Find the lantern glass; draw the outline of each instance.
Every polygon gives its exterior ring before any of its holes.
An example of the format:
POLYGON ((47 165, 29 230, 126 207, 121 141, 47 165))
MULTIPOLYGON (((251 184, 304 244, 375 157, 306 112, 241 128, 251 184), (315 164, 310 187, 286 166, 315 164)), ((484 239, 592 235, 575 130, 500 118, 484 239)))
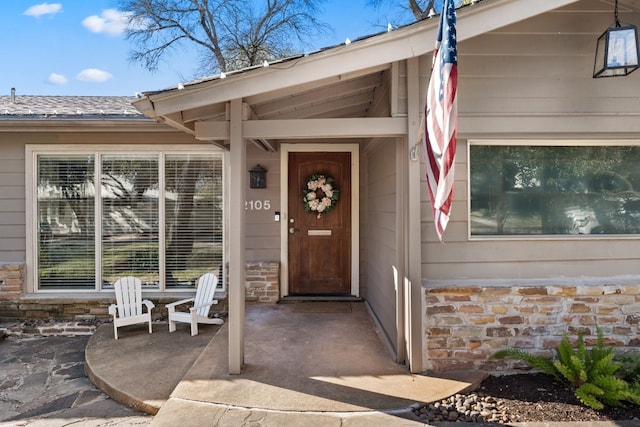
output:
POLYGON ((640 66, 639 61, 640 54, 638 44, 637 27, 632 25, 621 26, 617 25, 606 30, 598 39, 597 43, 593 77, 595 78, 600 77, 625 76, 636 70, 640 66))
POLYGON ((250 188, 266 188, 266 169, 265 169, 259 165, 257 165, 249 171, 250 175, 250 188))

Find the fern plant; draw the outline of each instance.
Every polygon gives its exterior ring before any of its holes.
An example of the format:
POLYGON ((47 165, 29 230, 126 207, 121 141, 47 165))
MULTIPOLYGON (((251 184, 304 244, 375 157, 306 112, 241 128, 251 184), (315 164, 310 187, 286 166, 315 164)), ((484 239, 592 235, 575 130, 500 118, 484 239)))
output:
POLYGON ((597 410, 602 409, 605 405, 618 406, 624 401, 640 404, 640 387, 631 387, 624 379, 617 377, 616 373, 621 365, 614 360, 613 348, 605 346, 602 330, 597 328, 598 339, 596 345, 589 350, 585 345, 583 336, 580 332, 575 350, 566 334, 556 349, 556 361, 545 357, 534 355, 518 349, 504 349, 493 354, 490 359, 501 359, 508 358, 522 361, 530 366, 565 382, 573 388, 575 396, 585 405, 597 410))
POLYGON ((631 384, 640 383, 640 352, 636 351, 626 351, 628 352, 623 352, 616 355, 615 360, 620 363, 621 366, 619 372, 621 377, 631 384))

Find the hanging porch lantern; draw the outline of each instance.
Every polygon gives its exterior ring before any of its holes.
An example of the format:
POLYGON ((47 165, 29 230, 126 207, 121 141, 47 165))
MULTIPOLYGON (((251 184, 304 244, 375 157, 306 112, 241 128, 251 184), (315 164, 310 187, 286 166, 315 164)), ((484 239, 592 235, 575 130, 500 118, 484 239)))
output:
POLYGON ((615 19, 613 25, 606 30, 598 39, 597 43, 593 77, 596 78, 603 77, 626 76, 640 67, 639 60, 640 54, 638 43, 637 27, 634 25, 621 26, 618 16, 618 0, 615 0, 614 13, 615 19))

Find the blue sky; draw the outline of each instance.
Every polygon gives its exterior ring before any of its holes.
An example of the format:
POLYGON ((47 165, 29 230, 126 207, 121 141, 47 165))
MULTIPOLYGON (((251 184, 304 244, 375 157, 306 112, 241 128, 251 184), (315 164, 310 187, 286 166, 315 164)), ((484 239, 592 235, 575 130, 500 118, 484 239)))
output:
MULTIPOLYGON (((162 64, 157 72, 152 73, 128 61, 131 44, 123 38, 119 12, 115 9, 113 0, 52 0, 45 2, 34 0, 1 0, 0 11, 0 26, 5 36, 0 48, 2 63, 0 70, 0 95, 8 95, 15 86, 17 95, 133 95, 138 92, 167 88, 192 79, 197 61, 189 51, 174 54, 170 60, 162 64)), ((342 43, 347 38, 354 39, 361 36, 379 32, 384 28, 375 23, 384 21, 384 11, 377 11, 367 6, 367 0, 328 0, 324 7, 324 14, 319 18, 333 28, 333 33, 317 41, 310 50, 342 43)))

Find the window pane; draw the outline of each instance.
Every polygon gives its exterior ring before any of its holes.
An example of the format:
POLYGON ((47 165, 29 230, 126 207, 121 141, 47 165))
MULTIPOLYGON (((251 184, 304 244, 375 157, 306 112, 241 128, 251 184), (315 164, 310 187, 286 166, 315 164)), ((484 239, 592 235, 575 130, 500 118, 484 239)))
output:
POLYGON ((165 184, 166 276, 167 288, 192 287, 200 275, 209 271, 218 275, 221 284, 223 279, 222 274, 222 156, 213 154, 209 155, 167 155, 165 159, 165 184))
POLYGON ((95 272, 94 205, 95 191, 93 183, 94 175, 94 156, 90 155, 37 155, 38 183, 37 188, 38 258, 38 281, 37 286, 41 289, 95 289, 95 272))
POLYGON ((101 196, 102 210, 102 271, 104 286, 108 287, 120 277, 130 275, 139 277, 145 287, 157 287, 159 282, 158 221, 158 155, 139 155, 127 154, 125 155, 103 155, 102 160, 102 192, 101 196))
POLYGON ((600 234, 640 234, 640 146, 514 146, 470 145, 471 204, 471 235, 600 234))

